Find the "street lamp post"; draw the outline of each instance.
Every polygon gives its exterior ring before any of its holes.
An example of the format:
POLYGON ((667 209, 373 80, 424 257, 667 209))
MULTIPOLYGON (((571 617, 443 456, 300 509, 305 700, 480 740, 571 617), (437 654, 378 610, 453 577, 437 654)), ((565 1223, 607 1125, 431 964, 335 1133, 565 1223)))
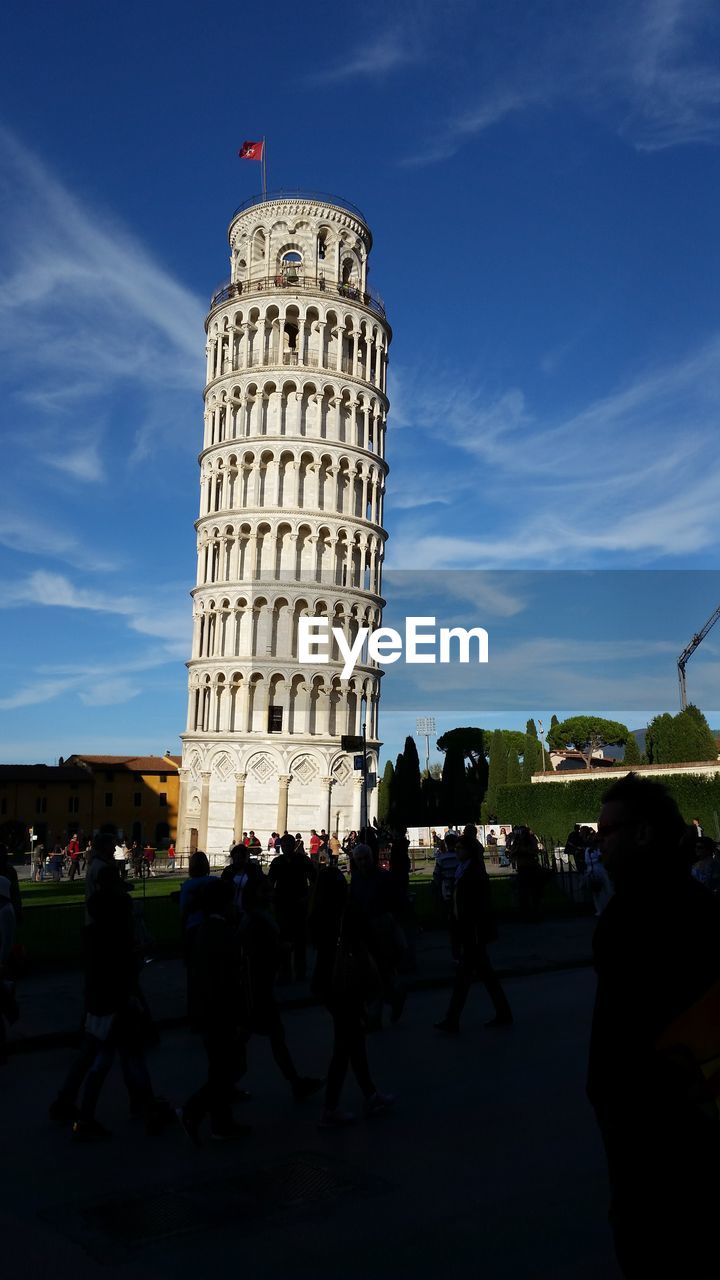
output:
POLYGON ((420 717, 416 719, 416 736, 425 738, 425 772, 429 775, 429 760, 430 756, 429 743, 430 737, 435 735, 436 731, 436 722, 434 717, 420 717))

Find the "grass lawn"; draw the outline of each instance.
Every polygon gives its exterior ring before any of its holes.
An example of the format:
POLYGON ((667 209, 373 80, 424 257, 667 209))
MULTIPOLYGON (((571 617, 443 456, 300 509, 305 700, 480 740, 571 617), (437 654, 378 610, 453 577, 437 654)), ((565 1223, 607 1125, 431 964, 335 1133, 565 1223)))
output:
MULTIPOLYGON (((23 917, 17 940, 27 948, 28 960, 32 967, 73 967, 81 961, 81 932, 84 921, 84 880, 63 881, 58 886, 51 881, 36 883, 22 881, 23 917)), ((185 877, 164 875, 145 880, 128 880, 136 910, 141 913, 158 952, 174 952, 179 946, 179 918, 177 901, 170 896, 177 893, 185 877)), ((415 920, 422 929, 445 928, 444 914, 433 892, 429 875, 420 874, 411 878, 410 888, 414 901, 415 920)), ((512 877, 492 877, 491 882, 494 905, 499 919, 511 919, 517 916, 512 877)), ((579 910, 553 881, 547 886, 543 901, 544 912, 554 916, 576 914, 579 910)))

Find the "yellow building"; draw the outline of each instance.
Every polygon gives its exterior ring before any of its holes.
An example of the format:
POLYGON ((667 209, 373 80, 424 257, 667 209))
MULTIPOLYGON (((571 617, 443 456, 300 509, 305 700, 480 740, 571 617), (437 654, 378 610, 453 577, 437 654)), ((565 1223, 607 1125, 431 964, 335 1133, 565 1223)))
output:
POLYGON ((126 756, 73 754, 63 764, 81 768, 91 779, 92 789, 90 833, 103 829, 113 831, 130 843, 135 840, 161 848, 176 838, 179 782, 178 770, 180 758, 169 755, 159 756, 126 756))
POLYGON ((70 762, 61 766, 0 764, 0 841, 8 845, 12 852, 28 852, 31 832, 47 849, 57 842, 64 846, 72 835, 81 832, 92 834, 93 794, 93 780, 87 769, 70 762))

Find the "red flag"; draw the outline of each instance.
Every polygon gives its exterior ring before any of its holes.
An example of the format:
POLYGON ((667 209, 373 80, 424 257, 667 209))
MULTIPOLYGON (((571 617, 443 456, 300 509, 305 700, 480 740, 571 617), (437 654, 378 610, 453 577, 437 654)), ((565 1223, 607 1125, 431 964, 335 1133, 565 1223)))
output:
POLYGON ((264 141, 245 141, 238 153, 240 159, 254 160, 261 161, 263 156, 264 141))

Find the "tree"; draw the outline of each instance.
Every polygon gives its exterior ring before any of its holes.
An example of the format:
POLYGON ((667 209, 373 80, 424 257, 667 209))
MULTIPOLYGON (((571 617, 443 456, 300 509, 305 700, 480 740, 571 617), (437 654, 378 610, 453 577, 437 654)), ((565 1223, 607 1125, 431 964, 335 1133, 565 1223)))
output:
POLYGON ((460 727, 446 732, 437 741, 438 748, 446 754, 451 747, 461 752, 465 764, 474 810, 478 813, 488 785, 488 762, 486 756, 486 741, 484 731, 476 727, 460 727))
POLYGON ((404 757, 401 752, 396 758, 388 815, 388 821, 391 827, 398 828, 404 823, 404 815, 406 811, 405 762, 404 757))
POLYGON ((424 817, 424 823, 432 827, 438 824, 443 819, 442 798, 442 784, 441 779, 426 773, 421 779, 422 805, 424 817))
POLYGON ((525 733, 526 737, 538 738, 537 730, 534 719, 530 718, 526 724, 526 729, 525 733))
POLYGON ((378 819, 381 824, 386 824, 389 820, 391 807, 394 776, 394 768, 391 760, 387 760, 379 785, 378 792, 378 819))
POLYGON ((540 772, 542 765, 542 748, 539 739, 531 734, 527 734, 525 740, 525 747, 523 755, 522 774, 522 781, 529 782, 533 773, 540 772))
POLYGON ((716 759, 718 754, 717 745, 705 717, 697 707, 692 704, 674 716, 669 713, 663 713, 652 720, 646 733, 646 751, 649 763, 659 764, 696 762, 716 759))
POLYGON ((441 806, 443 820, 450 822, 456 821, 469 822, 476 814, 474 791, 468 772, 463 751, 457 744, 453 743, 446 749, 441 786, 441 806))
POLYGON ((423 822, 421 785, 421 775, 419 757, 415 741, 412 736, 406 736, 403 754, 404 768, 405 808, 401 818, 401 824, 407 826, 417 826, 423 822))
POLYGON ((628 738, 626 743, 624 752, 623 763, 632 767, 641 763, 641 756, 636 737, 631 733, 628 738))
POLYGON ((507 785, 513 785, 522 781, 522 768, 516 752, 512 750, 508 753, 506 772, 506 781, 507 785))
POLYGON ((594 716, 584 715, 571 717, 552 727, 548 736, 549 745, 559 751, 573 747, 583 754, 586 768, 590 769, 593 752, 602 746, 624 744, 629 736, 629 731, 624 724, 594 716))
POLYGON ((503 731, 498 729, 493 732, 490 743, 489 773, 485 807, 488 815, 497 813, 498 795, 499 788, 507 783, 508 751, 503 731))

